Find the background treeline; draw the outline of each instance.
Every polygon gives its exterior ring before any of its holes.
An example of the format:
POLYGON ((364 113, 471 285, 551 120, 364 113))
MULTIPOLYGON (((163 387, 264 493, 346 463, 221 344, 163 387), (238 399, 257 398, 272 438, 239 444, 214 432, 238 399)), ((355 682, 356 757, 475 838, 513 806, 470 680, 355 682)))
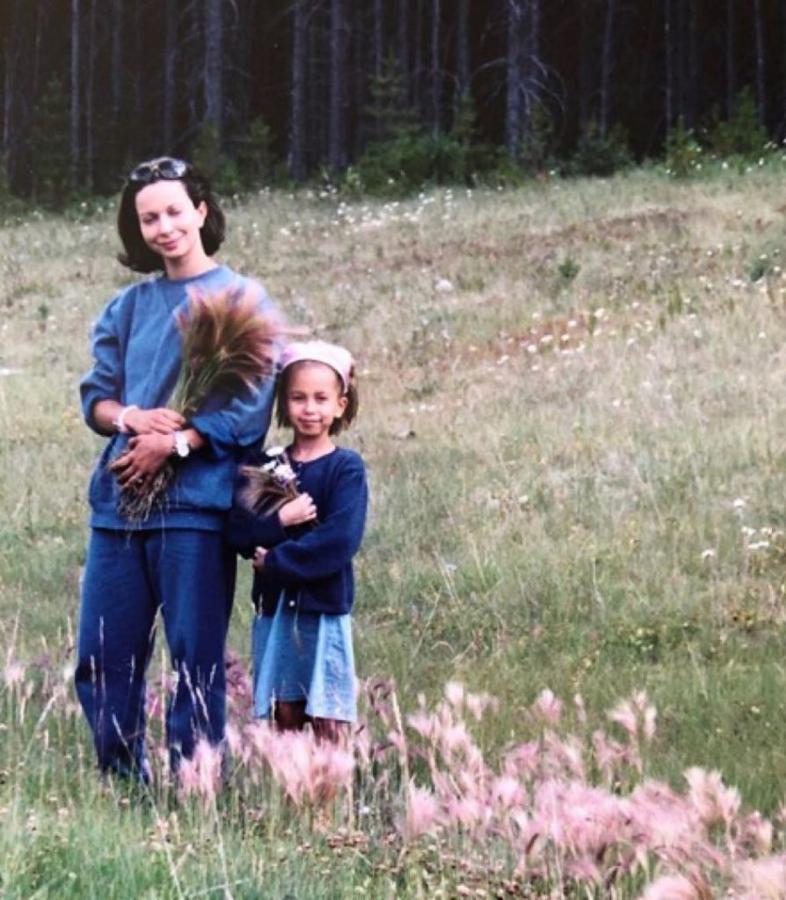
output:
POLYGON ((394 190, 425 181, 470 180, 490 171, 511 176, 552 169, 604 173, 629 161, 671 152, 677 167, 690 167, 701 148, 727 152, 759 152, 765 139, 779 140, 786 132, 786 0, 97 0, 0 0, 4 193, 56 205, 77 194, 114 192, 131 161, 164 152, 196 157, 218 174, 223 190, 234 190, 276 179, 304 180, 318 176, 362 189, 394 190))

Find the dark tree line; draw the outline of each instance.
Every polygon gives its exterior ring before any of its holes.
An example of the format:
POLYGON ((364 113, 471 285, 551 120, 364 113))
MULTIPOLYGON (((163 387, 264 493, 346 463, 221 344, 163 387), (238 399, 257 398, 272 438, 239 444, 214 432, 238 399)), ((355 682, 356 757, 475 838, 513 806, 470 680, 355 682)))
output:
POLYGON ((591 129, 602 137, 621 125, 636 156, 658 154, 670 128, 700 128, 711 116, 730 116, 743 86, 752 89, 760 122, 777 139, 786 134, 786 0, 154 0, 0 0, 0 53, 2 57, 2 154, 8 189, 34 197, 51 191, 112 191, 131 161, 163 152, 187 155, 199 152, 249 163, 267 152, 297 181, 321 170, 339 175, 369 147, 405 125, 438 136, 469 120, 475 138, 503 148, 515 162, 533 138, 547 131, 555 152, 565 154, 591 129))

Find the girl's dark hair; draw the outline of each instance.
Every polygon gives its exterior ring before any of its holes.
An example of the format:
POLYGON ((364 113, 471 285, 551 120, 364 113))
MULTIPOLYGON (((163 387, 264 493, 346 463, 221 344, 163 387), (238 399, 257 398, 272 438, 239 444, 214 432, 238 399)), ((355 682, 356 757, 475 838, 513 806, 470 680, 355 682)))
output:
MULTIPOLYGON (((118 212, 117 227, 125 252, 118 254, 119 262, 136 272, 147 273, 165 270, 163 258, 148 247, 142 236, 135 203, 136 196, 144 187, 163 179, 155 178, 146 182, 127 181, 122 194, 118 212)), ((206 203, 207 213, 200 234, 205 253, 211 257, 222 244, 225 236, 225 218, 210 185, 208 178, 189 162, 185 175, 177 180, 182 182, 192 203, 197 206, 202 202, 206 203)))
MULTIPOLYGON (((346 391, 341 394, 347 398, 347 403, 343 414, 334 420, 328 432, 331 436, 338 434, 349 426, 357 415, 359 404, 359 398, 355 378, 354 365, 350 372, 349 385, 346 391)), ((300 360, 287 367, 279 374, 276 389, 276 420, 279 427, 291 427, 291 423, 288 417, 286 407, 287 391, 291 375, 298 366, 313 361, 307 360, 300 360)), ((343 388, 343 383, 339 375, 334 373, 340 389, 343 388)))

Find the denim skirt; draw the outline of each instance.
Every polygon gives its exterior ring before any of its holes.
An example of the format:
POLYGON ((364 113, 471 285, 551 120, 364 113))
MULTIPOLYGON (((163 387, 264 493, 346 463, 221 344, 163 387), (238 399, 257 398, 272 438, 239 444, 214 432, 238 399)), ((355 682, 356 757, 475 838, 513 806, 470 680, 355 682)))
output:
POLYGON ((306 715, 351 722, 356 720, 356 686, 350 615, 330 615, 292 610, 280 601, 273 616, 257 615, 252 626, 252 648, 255 714, 263 718, 271 717, 275 701, 306 701, 306 715))

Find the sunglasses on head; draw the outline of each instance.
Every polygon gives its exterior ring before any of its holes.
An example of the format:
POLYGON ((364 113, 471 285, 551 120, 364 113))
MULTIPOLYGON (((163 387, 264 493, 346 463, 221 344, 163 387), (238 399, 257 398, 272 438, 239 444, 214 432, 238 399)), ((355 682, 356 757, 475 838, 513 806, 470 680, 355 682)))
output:
POLYGON ((128 176, 128 182, 147 184, 161 179, 168 180, 175 180, 184 177, 188 170, 188 163, 183 160, 171 157, 162 157, 141 163, 132 170, 128 176))

